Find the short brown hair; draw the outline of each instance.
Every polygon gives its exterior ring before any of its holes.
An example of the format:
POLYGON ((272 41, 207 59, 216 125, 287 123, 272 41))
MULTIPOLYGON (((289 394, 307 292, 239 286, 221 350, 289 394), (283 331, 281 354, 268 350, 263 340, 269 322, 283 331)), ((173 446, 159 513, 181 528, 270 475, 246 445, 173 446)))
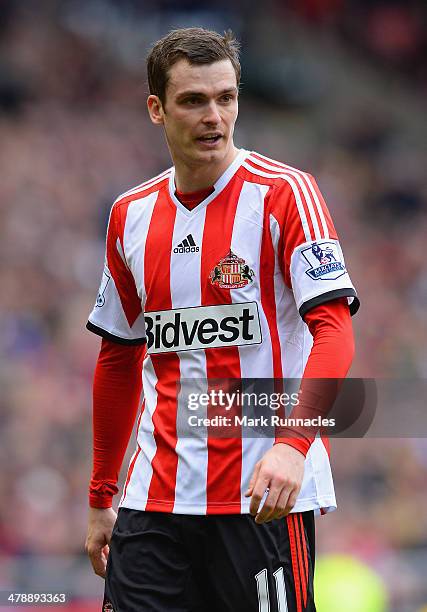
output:
POLYGON ((194 27, 192 28, 174 29, 155 43, 147 57, 147 69, 149 92, 159 97, 163 105, 165 104, 166 90, 169 76, 168 71, 179 59, 185 59, 191 64, 208 64, 227 59, 231 61, 236 74, 237 85, 239 87, 241 71, 239 56, 240 44, 230 30, 221 35, 214 31, 194 27))

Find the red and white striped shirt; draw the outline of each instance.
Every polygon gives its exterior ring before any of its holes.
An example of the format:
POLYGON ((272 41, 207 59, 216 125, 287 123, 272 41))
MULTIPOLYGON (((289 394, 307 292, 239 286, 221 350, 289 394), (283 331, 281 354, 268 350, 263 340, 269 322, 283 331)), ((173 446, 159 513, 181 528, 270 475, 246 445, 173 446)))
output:
MULTIPOLYGON (((191 211, 176 198, 173 168, 122 195, 113 205, 108 228, 105 270, 97 300, 87 327, 102 336, 123 344, 148 344, 142 371, 144 401, 138 424, 137 447, 130 464, 126 485, 120 504, 127 508, 192 514, 249 512, 249 501, 244 495, 256 463, 272 445, 275 439, 238 437, 228 438, 210 437, 202 427, 190 435, 180 435, 179 423, 188 410, 188 399, 183 390, 187 380, 301 378, 313 341, 302 316, 314 306, 339 297, 347 297, 352 313, 358 309, 358 299, 348 274, 333 223, 315 181, 310 175, 243 149, 214 186, 214 191, 191 211)), ((316 438, 307 454, 303 484, 293 512, 336 507, 328 454, 321 438, 316 438)))

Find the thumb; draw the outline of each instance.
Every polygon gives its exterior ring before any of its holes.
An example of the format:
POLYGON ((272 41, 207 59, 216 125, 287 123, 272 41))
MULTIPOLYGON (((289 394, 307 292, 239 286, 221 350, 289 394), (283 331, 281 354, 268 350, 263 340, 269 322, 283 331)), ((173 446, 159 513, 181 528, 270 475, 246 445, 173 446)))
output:
POLYGON ((109 548, 107 544, 106 546, 102 547, 98 546, 93 548, 89 551, 89 555, 91 563, 95 573, 100 576, 104 578, 106 571, 106 564, 109 552, 109 548))

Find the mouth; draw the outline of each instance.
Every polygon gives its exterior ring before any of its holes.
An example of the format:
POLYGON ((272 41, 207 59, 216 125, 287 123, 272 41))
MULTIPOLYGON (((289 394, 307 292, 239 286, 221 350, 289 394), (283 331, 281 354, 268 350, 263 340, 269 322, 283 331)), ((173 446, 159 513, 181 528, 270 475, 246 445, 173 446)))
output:
POLYGON ((197 138, 197 141, 208 145, 213 145, 220 141, 222 137, 222 135, 218 133, 213 133, 215 134, 208 134, 201 136, 197 138))

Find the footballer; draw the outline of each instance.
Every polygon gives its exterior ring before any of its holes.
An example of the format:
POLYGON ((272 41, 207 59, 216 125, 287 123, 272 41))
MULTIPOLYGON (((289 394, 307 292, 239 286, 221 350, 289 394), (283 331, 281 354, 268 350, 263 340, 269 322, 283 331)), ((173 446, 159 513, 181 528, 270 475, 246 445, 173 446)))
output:
MULTIPOLYGON (((291 436, 282 431, 266 437, 216 436, 201 425, 185 436, 177 425, 188 409, 184 380, 206 381, 208 394, 212 380, 224 379, 345 378, 352 360, 354 348, 351 320, 359 305, 331 216, 313 176, 264 154, 243 149, 234 143, 234 129, 238 114, 240 74, 239 46, 232 33, 221 34, 200 28, 175 29, 154 44, 147 58, 149 92, 147 107, 152 123, 162 129, 171 155, 172 166, 119 196, 112 205, 107 232, 105 266, 99 294, 86 327, 102 338, 93 387, 94 462, 89 495, 90 512, 86 547, 96 574, 105 577, 104 611, 126 612, 314 612, 315 517, 336 508, 327 441, 319 435, 291 436), (138 433, 117 514, 112 508, 119 472, 135 420, 138 433)), ((197 417, 213 418, 216 406, 201 404, 197 417)))

